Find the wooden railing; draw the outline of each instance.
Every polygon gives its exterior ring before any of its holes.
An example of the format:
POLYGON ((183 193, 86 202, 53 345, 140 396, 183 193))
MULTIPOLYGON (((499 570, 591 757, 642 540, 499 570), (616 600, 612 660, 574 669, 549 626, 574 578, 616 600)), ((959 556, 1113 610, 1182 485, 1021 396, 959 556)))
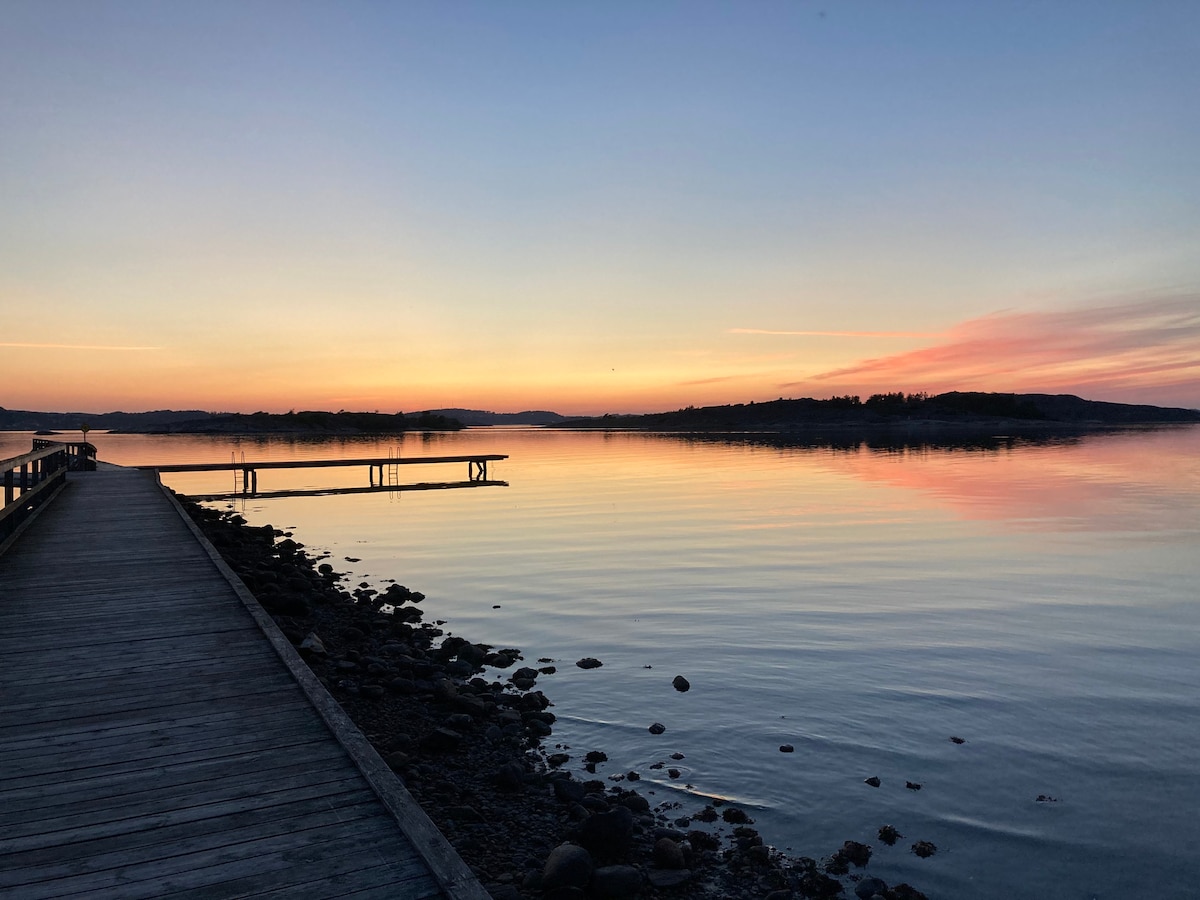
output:
POLYGON ((68 455, 68 466, 70 471, 95 471, 97 448, 87 441, 71 441, 65 442, 55 441, 39 438, 33 438, 33 451, 65 447, 68 455))
POLYGON ((54 444, 53 446, 38 448, 24 455, 0 461, 0 470, 3 476, 4 505, 0 512, 0 544, 4 543, 40 505, 48 500, 65 481, 70 465, 69 453, 66 444, 54 444))

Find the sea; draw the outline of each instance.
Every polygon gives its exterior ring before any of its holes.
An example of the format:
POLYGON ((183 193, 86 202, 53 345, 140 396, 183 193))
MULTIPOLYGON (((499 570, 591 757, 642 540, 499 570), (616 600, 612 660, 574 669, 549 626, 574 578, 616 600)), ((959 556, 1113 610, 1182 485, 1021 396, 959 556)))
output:
MULTIPOLYGON (((209 503, 284 530, 357 584, 384 589, 392 580, 424 593, 426 616, 450 634, 524 652, 525 665, 557 669, 538 679, 558 719, 548 750, 563 749, 580 775, 585 752, 601 749, 608 757, 593 777, 617 780, 639 774, 638 789, 675 819, 719 800, 746 810, 767 843, 794 856, 826 857, 850 839, 873 846, 867 873, 947 898, 1195 898, 1200 891, 1200 426, 1041 437, 989 435, 961 442, 915 438, 771 443, 756 435, 679 435, 485 427, 456 433, 344 438, 89 435, 103 461, 125 465, 505 453, 488 467, 487 484, 471 484, 466 463, 259 470, 258 491, 312 494, 245 497, 233 472, 162 475, 168 486, 187 494, 231 494, 209 503), (884 824, 903 835, 892 847, 877 837, 884 824), (917 840, 937 847, 924 859, 911 851, 917 840), (589 656, 603 665, 585 670, 575 663, 589 656)), ((2 433, 0 458, 28 451, 31 434, 2 433)))

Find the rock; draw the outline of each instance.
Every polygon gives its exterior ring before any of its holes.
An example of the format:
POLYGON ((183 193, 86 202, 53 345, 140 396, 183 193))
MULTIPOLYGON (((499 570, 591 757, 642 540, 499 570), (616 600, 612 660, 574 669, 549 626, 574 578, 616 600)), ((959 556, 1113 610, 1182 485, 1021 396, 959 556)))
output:
POLYGON ((685 758, 685 754, 678 752, 674 752, 670 754, 670 758, 677 761, 685 758))
POLYGON ((388 683, 388 689, 394 693, 403 695, 415 693, 416 687, 412 679, 404 677, 398 677, 391 679, 388 683))
POLYGON ((327 652, 324 644, 318 635, 314 632, 309 632, 299 646, 300 651, 309 653, 315 655, 326 655, 327 652))
POLYGON ((572 779, 564 778, 558 778, 552 782, 552 789, 555 796, 560 802, 578 802, 583 799, 585 793, 585 789, 583 784, 572 779))
POLYGON ((603 813, 608 812, 611 808, 610 804, 606 801, 602 795, 596 794, 587 794, 580 802, 585 808, 594 813, 603 813))
POLYGON ((779 746, 779 751, 783 753, 794 753, 794 746, 790 744, 784 744, 779 746))
POLYGON ((962 737, 953 736, 948 739, 953 743, 963 745, 966 741, 962 737))
POLYGON ((628 865, 615 865, 597 868, 594 872, 590 890, 591 896, 599 900, 620 900, 637 897, 641 891, 643 883, 642 873, 636 868, 628 865))
POLYGON ((397 749, 387 754, 383 761, 394 771, 399 770, 407 766, 410 760, 410 756, 406 753, 397 749))
POLYGON ((493 774, 493 782, 503 791, 517 791, 523 788, 525 783, 524 777, 525 773, 523 769, 518 763, 512 762, 501 765, 493 774))
POLYGON ((931 842, 923 840, 919 840, 912 845, 911 850, 914 854, 921 858, 926 858, 935 854, 937 850, 936 846, 931 842))
POLYGON ((757 865, 766 865, 770 860, 770 849, 764 845, 756 844, 745 849, 746 858, 757 865))
POLYGON ((753 821, 741 808, 730 807, 723 810, 721 816, 724 821, 731 824, 749 824, 753 821))
POLYGON ((856 841, 846 840, 839 852, 846 861, 857 867, 863 867, 869 862, 872 852, 870 846, 856 841))
POLYGON ((422 747, 427 750, 435 752, 443 752, 456 749, 462 741, 462 735, 455 731, 445 728, 437 728, 426 735, 422 741, 422 747))
POLYGON ((654 865, 660 868, 677 870, 685 868, 685 858, 680 844, 668 837, 661 837, 654 843, 653 854, 654 865))
POLYGON ((675 689, 680 692, 687 692, 691 686, 689 681, 683 675, 676 675, 672 683, 675 689))
POLYGON ((881 783, 880 777, 874 776, 865 779, 864 783, 876 788, 880 787, 881 783))
POLYGON ((607 755, 603 751, 593 750, 586 753, 585 760, 590 763, 597 763, 606 762, 608 759, 607 755))
POLYGON ((594 865, 591 856, 586 849, 577 845, 565 843, 555 848, 546 859, 542 872, 542 891, 549 891, 557 888, 570 887, 585 888, 592 876, 594 865))
POLYGON ((710 850, 715 851, 720 849, 721 845, 720 837, 710 832, 699 830, 693 830, 688 832, 687 839, 689 843, 694 849, 699 851, 710 850))
POLYGON ((687 882, 692 876, 691 871, 686 869, 668 869, 652 868, 647 871, 647 878, 652 886, 659 889, 677 887, 687 882))
POLYGON ((648 730, 650 734, 659 735, 664 733, 666 729, 664 725, 656 722, 649 726, 648 730))
POLYGON ((580 669, 591 669, 600 667, 603 665, 601 661, 594 658, 589 657, 578 660, 576 664, 580 669))
POLYGON ((899 838, 903 837, 893 825, 882 825, 878 831, 878 836, 880 840, 889 846, 893 846, 899 838))
POLYGON ((906 788, 910 790, 918 791, 922 789, 922 785, 919 783, 915 783, 910 781, 906 781, 906 788))
POLYGON ((378 699, 384 697, 385 689, 383 685, 375 684, 365 684, 360 687, 360 695, 370 699, 378 699))
POLYGON ((633 831, 633 813, 625 807, 617 807, 608 812, 594 814, 582 823, 579 834, 580 843, 600 858, 609 858, 621 856, 629 847, 633 831))
POLYGON ((868 900, 877 895, 886 896, 888 892, 888 886, 883 880, 875 877, 867 876, 855 885, 854 892, 856 896, 862 900, 868 900))
POLYGON ((636 813, 647 813, 650 809, 650 802, 645 798, 633 790, 622 796, 616 803, 627 808, 636 813))

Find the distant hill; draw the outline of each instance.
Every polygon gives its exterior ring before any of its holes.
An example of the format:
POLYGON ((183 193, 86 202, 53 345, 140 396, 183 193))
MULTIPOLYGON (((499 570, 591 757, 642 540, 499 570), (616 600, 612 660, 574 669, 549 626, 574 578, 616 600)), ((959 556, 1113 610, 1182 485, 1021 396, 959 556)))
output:
POLYGON ((186 410, 182 411, 162 410, 138 413, 116 412, 101 413, 89 412, 45 412, 21 410, 7 410, 0 406, 0 431, 28 431, 47 430, 78 431, 83 423, 95 430, 133 430, 146 426, 203 420, 215 414, 199 410, 186 410))
POLYGON ((514 413, 500 413, 476 410, 451 408, 434 410, 430 412, 455 419, 467 426, 520 425, 555 425, 567 418, 555 412, 530 410, 514 413))
POLYGON ((672 412, 640 415, 607 415, 600 417, 567 419, 558 424, 565 428, 658 430, 665 431, 740 431, 791 432, 817 428, 955 427, 1048 427, 1068 425, 1078 427, 1179 423, 1200 423, 1200 410, 1124 404, 1085 400, 1073 395, 950 392, 934 396, 898 393, 876 394, 864 401, 858 396, 836 397, 826 400, 807 398, 707 407, 690 407, 672 412))
POLYGON ((357 434, 385 434, 416 430, 429 431, 456 431, 464 427, 460 421, 436 413, 390 414, 379 413, 306 411, 277 414, 262 412, 247 414, 165 410, 141 413, 56 413, 7 410, 0 407, 0 431, 78 431, 83 423, 91 429, 138 433, 256 434, 260 433, 357 434))

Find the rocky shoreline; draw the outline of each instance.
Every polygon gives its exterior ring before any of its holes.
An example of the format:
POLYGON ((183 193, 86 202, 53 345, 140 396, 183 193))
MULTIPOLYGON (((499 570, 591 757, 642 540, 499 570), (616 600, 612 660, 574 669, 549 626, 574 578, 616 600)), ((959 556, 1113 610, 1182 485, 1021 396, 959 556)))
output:
MULTIPOLYGON (((548 659, 529 664, 518 649, 475 644, 423 622, 422 595, 394 582, 381 592, 365 584, 345 586, 345 575, 272 526, 252 527, 235 514, 203 507, 180 498, 185 508, 329 690, 496 900, 588 900, 592 898, 768 898, 772 900, 848 896, 886 900, 917 900, 925 895, 906 884, 890 886, 861 872, 871 856, 870 846, 850 840, 824 860, 787 856, 764 844, 744 810, 716 802, 686 811, 673 802, 657 806, 631 786, 640 779, 633 771, 617 780, 582 780, 561 767, 572 760, 562 748, 546 749, 555 720, 550 699, 537 687, 538 679, 555 671, 548 659)), ((592 750, 584 766, 591 772, 604 754, 592 750)), ((880 840, 894 843, 896 830, 883 825, 880 840)))

